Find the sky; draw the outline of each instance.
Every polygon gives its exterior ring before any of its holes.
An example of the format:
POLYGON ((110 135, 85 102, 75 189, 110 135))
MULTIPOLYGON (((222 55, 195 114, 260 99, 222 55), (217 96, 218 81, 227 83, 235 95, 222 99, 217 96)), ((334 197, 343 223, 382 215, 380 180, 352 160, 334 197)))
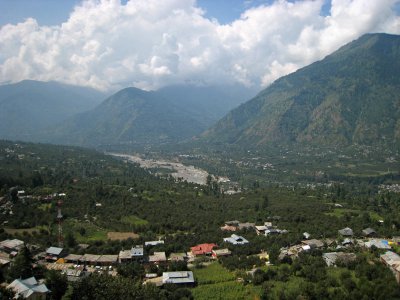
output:
POLYGON ((104 91, 113 91, 129 86, 150 90, 173 84, 191 83, 203 85, 238 84, 260 88, 266 87, 278 78, 323 58, 345 44, 367 33, 383 32, 400 35, 400 0, 187 0, 0 0, 0 84, 14 83, 26 79, 46 81, 58 81, 70 84, 92 87, 104 91))

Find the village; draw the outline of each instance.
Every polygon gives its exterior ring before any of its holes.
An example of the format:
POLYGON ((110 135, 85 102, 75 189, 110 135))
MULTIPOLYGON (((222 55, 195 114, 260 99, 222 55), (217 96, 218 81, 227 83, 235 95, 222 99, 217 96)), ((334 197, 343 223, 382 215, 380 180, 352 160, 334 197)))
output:
POLYGON ((16 148, 15 152, 7 151, 3 163, 17 179, 3 187, 0 199, 1 234, 0 241, 0 257, 2 280, 0 291, 9 290, 24 299, 53 297, 54 288, 48 275, 59 274, 59 280, 64 281, 69 293, 82 293, 88 283, 104 279, 104 288, 110 283, 120 282, 136 291, 167 293, 178 290, 197 299, 210 299, 211 295, 224 299, 238 294, 237 299, 252 299, 269 295, 273 299, 279 299, 281 294, 292 290, 292 295, 322 295, 323 287, 328 286, 332 295, 345 289, 348 295, 367 286, 375 288, 383 280, 394 294, 400 281, 400 240, 397 221, 398 193, 394 192, 395 183, 380 185, 348 185, 336 182, 291 185, 286 183, 265 188, 257 185, 228 187, 225 192, 223 184, 236 184, 221 176, 221 182, 200 185, 175 178, 158 177, 125 161, 102 155, 88 163, 88 155, 84 152, 69 151, 61 168, 58 164, 58 152, 54 156, 44 155, 42 151, 16 148), (28 249, 32 271, 26 277, 12 271, 28 249), (16 166, 24 166, 19 172, 16 166))
MULTIPOLYGON (((238 247, 250 243, 245 237, 239 234, 254 230, 258 236, 267 237, 289 233, 284 229, 280 229, 271 222, 266 222, 262 225, 236 221, 226 221, 220 229, 227 235, 218 245, 214 243, 204 243, 192 246, 187 252, 175 253, 168 253, 156 250, 159 246, 163 246, 165 242, 163 239, 148 241, 140 245, 136 245, 130 249, 121 249, 118 255, 109 254, 103 255, 97 255, 88 253, 81 255, 68 252, 64 247, 52 246, 42 251, 37 245, 25 244, 23 240, 9 239, 0 242, 0 258, 1 268, 6 268, 11 265, 23 247, 27 246, 34 255, 34 264, 42 266, 49 270, 56 270, 67 277, 68 281, 75 282, 94 273, 118 276, 118 266, 134 262, 143 266, 146 271, 142 284, 153 284, 158 287, 168 284, 189 287, 194 287, 196 283, 196 277, 192 270, 201 265, 206 265, 232 254, 229 248, 238 247), (185 270, 164 272, 167 266, 176 263, 183 264, 185 270)), ((318 250, 323 252, 322 256, 328 268, 339 263, 347 263, 356 261, 356 253, 361 251, 381 251, 380 260, 394 275, 398 283, 400 283, 400 256, 393 251, 391 247, 400 245, 400 236, 389 239, 380 238, 376 231, 371 228, 367 228, 356 234, 351 228, 346 227, 338 231, 337 238, 314 239, 307 231, 303 233, 304 240, 290 247, 281 248, 278 259, 282 262, 296 259, 300 255, 311 251, 318 250)), ((6 287, 12 290, 19 296, 25 299, 32 299, 33 295, 39 299, 49 293, 49 289, 39 280, 33 277, 26 279, 16 279, 6 287)), ((256 255, 267 267, 271 265, 268 251, 262 250, 256 255)), ((247 271, 249 278, 256 272, 257 267, 247 271)), ((236 278, 240 281, 244 278, 236 278)))

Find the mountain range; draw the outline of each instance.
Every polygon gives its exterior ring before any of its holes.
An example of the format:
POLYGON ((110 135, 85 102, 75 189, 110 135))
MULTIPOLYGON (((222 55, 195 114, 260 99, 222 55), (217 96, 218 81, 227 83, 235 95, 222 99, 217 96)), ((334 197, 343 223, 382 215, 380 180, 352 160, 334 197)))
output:
POLYGON ((3 121, 0 128, 0 138, 6 139, 90 146, 109 144, 158 144, 178 142, 199 134, 212 125, 232 109, 256 94, 256 90, 242 86, 198 86, 191 84, 168 86, 155 91, 146 91, 135 88, 126 88, 108 97, 104 94, 91 89, 51 82, 42 82, 28 80, 15 84, 0 86, 0 114, 3 121))
POLYGON ((106 95, 91 89, 66 85, 54 82, 25 81, 15 84, 0 86, 0 138, 90 146, 132 144, 151 145, 189 141, 196 136, 203 142, 217 144, 231 144, 243 147, 300 143, 324 145, 375 144, 400 143, 400 36, 385 34, 367 34, 341 48, 325 58, 277 80, 254 97, 256 90, 240 86, 212 86, 180 85, 164 87, 156 91, 145 91, 135 88, 125 88, 106 98, 106 95))
POLYGON ((400 142, 400 36, 385 34, 367 34, 350 43, 323 59, 277 80, 254 98, 233 110, 201 136, 205 141, 214 143, 256 146, 297 143, 313 143, 325 145, 371 144, 400 142))
POLYGON ((32 140, 35 135, 40 131, 53 126, 69 118, 76 114, 93 108, 100 103, 105 96, 105 94, 93 89, 63 84, 55 82, 43 82, 30 80, 26 80, 18 83, 0 86, 0 137, 4 139, 19 140, 32 140))

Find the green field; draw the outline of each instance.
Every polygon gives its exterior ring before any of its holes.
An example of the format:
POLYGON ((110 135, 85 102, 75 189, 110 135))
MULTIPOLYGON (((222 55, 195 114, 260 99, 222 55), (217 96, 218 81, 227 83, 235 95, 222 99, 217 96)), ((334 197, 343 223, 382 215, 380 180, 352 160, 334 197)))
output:
POLYGON ((243 283, 236 281, 235 274, 225 269, 218 263, 212 263, 212 264, 204 268, 193 270, 198 286, 193 289, 192 293, 195 299, 258 299, 261 292, 260 288, 252 285, 244 285, 243 283))
POLYGON ((65 234, 68 232, 72 232, 79 243, 86 243, 92 241, 98 240, 107 241, 107 234, 108 230, 101 228, 90 222, 80 222, 75 219, 68 219, 63 223, 64 233, 65 234), (82 236, 80 232, 83 227, 85 232, 82 236))
MULTIPOLYGON (((353 215, 357 216, 363 213, 363 211, 355 209, 336 208, 331 212, 325 213, 325 215, 331 216, 339 218, 343 217, 347 214, 353 215)), ((375 221, 381 220, 384 218, 378 214, 379 213, 369 211, 371 212, 368 212, 371 219, 375 221)))
POLYGON ((135 225, 147 225, 148 223, 149 222, 145 220, 138 217, 134 215, 130 215, 128 216, 123 216, 120 221, 126 224, 135 225))

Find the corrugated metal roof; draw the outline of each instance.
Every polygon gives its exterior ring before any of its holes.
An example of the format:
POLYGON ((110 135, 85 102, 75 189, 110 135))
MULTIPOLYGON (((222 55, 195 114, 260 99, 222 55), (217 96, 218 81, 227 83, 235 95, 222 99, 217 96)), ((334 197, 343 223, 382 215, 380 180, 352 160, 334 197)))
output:
POLYGON ((101 262, 106 263, 106 262, 110 263, 114 263, 117 262, 118 258, 118 255, 102 255, 98 258, 97 262, 101 262))
POLYGON ((10 240, 8 239, 1 242, 0 243, 0 247, 5 248, 12 249, 16 249, 23 246, 24 244, 24 242, 20 240, 16 239, 14 239, 10 240))
POLYGON ((143 246, 137 245, 136 246, 131 248, 131 255, 135 257, 139 256, 143 256, 144 255, 144 251, 143 246))
POLYGON ((45 284, 40 284, 39 286, 35 277, 31 277, 24 280, 18 279, 14 280, 7 288, 13 289, 18 297, 18 295, 19 295, 25 298, 29 298, 32 294, 36 293, 40 293, 44 294, 49 292, 45 284))
POLYGON ((63 250, 63 248, 55 247, 51 247, 46 250, 46 254, 57 255, 57 256, 60 255, 63 250))
POLYGON ((182 271, 180 272, 164 272, 163 275, 163 280, 162 280, 165 285, 165 283, 182 284, 188 284, 196 282, 194 280, 193 272, 191 271, 182 271))

